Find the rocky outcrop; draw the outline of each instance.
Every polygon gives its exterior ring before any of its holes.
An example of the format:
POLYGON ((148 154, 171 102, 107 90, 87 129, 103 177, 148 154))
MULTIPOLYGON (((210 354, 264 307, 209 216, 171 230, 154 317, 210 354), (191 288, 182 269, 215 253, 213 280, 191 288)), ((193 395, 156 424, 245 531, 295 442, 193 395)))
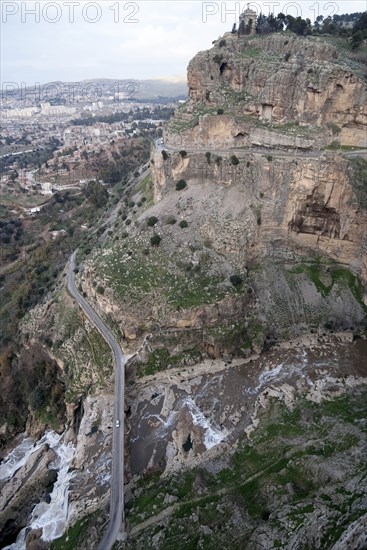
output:
POLYGON ((357 160, 342 150, 333 152, 332 147, 345 146, 367 147, 367 89, 362 66, 355 60, 318 37, 304 38, 281 33, 266 36, 242 37, 228 33, 209 50, 198 53, 188 66, 189 101, 178 109, 165 130, 168 159, 157 150, 151 158, 156 203, 175 189, 175 183, 182 178, 191 185, 211 184, 215 195, 219 186, 240 188, 245 191, 238 225, 242 226, 242 240, 235 231, 220 233, 205 220, 207 213, 202 213, 202 228, 207 230, 219 254, 227 254, 229 249, 241 249, 243 259, 265 258, 294 260, 298 254, 308 257, 318 255, 333 259, 367 281, 367 214, 363 180, 367 164, 362 158, 357 160), (360 170, 353 170, 357 161, 360 170), (178 150, 187 152, 184 156, 178 150))
POLYGON ((0 523, 0 531, 2 534, 2 542, 6 544, 14 542, 20 530, 27 525, 33 508, 41 500, 46 500, 57 477, 57 471, 48 469, 48 465, 55 459, 55 454, 53 450, 49 449, 48 445, 43 445, 38 451, 34 452, 26 463, 9 481, 1 482, 0 523))
MULTIPOLYGON (((189 64, 188 73, 189 103, 177 112, 166 134, 166 142, 175 141, 174 134, 179 134, 183 144, 202 144, 208 125, 212 126, 211 141, 217 146, 232 139, 232 146, 247 144, 248 126, 256 124, 287 125, 290 121, 302 127, 321 131, 324 141, 329 142, 336 138, 333 133, 337 135, 343 145, 365 146, 367 142, 366 133, 367 116, 366 101, 366 84, 363 78, 363 69, 345 55, 339 53, 335 47, 320 39, 291 36, 281 33, 263 37, 241 37, 227 33, 221 41, 216 42, 211 50, 199 53, 189 64), (231 122, 220 118, 215 122, 205 120, 205 116, 216 115, 218 107, 224 109, 231 122)), ((286 126, 282 131, 290 131, 286 126)))
POLYGON ((75 475, 70 495, 69 524, 72 524, 86 515, 92 513, 106 505, 109 499, 113 416, 114 399, 112 394, 101 393, 97 396, 87 396, 83 403, 83 415, 76 440, 75 454, 72 463, 72 468, 75 468, 75 475))

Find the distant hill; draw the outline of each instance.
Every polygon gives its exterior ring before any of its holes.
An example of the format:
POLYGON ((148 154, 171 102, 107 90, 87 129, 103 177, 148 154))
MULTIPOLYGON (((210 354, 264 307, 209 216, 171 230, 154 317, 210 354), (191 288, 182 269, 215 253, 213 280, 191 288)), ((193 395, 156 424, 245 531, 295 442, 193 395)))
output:
POLYGON ((183 96, 187 97, 187 82, 185 78, 180 81, 173 81, 162 79, 141 80, 133 79, 125 79, 121 80, 115 79, 92 79, 83 81, 82 84, 87 83, 92 83, 96 85, 101 86, 104 90, 114 92, 120 88, 121 92, 128 91, 137 99, 147 99, 163 97, 172 97, 183 96))
MULTIPOLYGON (((74 82, 70 82, 56 81, 43 84, 37 87, 31 86, 26 88, 26 95, 27 99, 31 98, 33 92, 36 101, 65 102, 69 97, 70 93, 76 95, 96 96, 105 95, 121 93, 131 99, 146 100, 151 99, 156 100, 160 98, 187 98, 187 83, 185 79, 178 81, 159 79, 144 80, 130 79, 111 79, 97 78, 74 82)), ((12 96, 21 100, 20 93, 25 94, 25 90, 15 90, 6 90, 6 92, 0 92, 0 95, 12 96)))

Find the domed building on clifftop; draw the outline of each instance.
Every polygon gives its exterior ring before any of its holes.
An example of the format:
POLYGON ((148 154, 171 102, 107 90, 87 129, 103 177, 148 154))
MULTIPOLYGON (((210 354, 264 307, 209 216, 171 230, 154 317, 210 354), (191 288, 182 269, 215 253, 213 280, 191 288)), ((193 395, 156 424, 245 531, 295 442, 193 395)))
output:
POLYGON ((256 33, 256 29, 257 15, 256 11, 250 8, 250 4, 247 4, 246 10, 240 15, 239 22, 239 27, 242 31, 241 35, 242 34, 255 35, 256 33))

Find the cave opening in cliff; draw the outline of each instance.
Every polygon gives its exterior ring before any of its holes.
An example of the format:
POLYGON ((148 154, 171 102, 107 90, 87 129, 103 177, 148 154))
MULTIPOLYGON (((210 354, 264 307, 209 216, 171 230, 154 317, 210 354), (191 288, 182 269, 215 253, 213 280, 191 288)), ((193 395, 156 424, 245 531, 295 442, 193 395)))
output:
POLYGON ((185 452, 189 452, 189 450, 193 448, 193 444, 192 442, 191 435, 190 433, 186 441, 183 445, 183 449, 185 452))
POLYGON ((274 106, 271 104, 264 104, 266 103, 262 104, 262 114, 261 116, 265 119, 271 121, 272 119, 274 106))
POLYGON ((224 71, 228 68, 228 64, 225 62, 223 62, 220 66, 220 75, 223 75, 224 71))

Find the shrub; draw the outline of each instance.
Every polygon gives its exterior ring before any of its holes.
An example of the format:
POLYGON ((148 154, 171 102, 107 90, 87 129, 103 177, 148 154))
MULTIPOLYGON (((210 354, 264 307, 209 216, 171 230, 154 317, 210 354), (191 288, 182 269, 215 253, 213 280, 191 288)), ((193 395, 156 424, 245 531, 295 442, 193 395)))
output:
POLYGON ((186 158, 187 156, 187 152, 184 150, 182 150, 178 153, 180 154, 182 158, 186 158))
POLYGON ((155 234, 151 237, 150 242, 152 246, 158 246, 160 246, 159 245, 161 241, 161 237, 157 234, 155 234))
POLYGON ((224 112, 225 111, 221 108, 219 108, 218 107, 217 112, 218 115, 222 115, 224 112))
POLYGON ((148 256, 150 253, 149 249, 144 249, 143 251, 143 255, 148 256))
POLYGON ((350 158, 349 161, 348 171, 349 181, 352 187, 354 192, 355 198, 359 207, 366 210, 367 208, 367 162, 364 158, 360 157, 350 158))
POLYGON ((250 161, 247 161, 246 166, 248 169, 251 165, 250 161))
POLYGON ((134 201, 130 201, 128 204, 129 207, 132 208, 135 206, 135 202, 134 201))
POLYGON ((177 221, 175 217, 173 216, 169 216, 167 219, 166 223, 170 225, 174 225, 176 222, 177 221))
POLYGON ((333 135, 337 135, 341 132, 341 128, 337 125, 333 123, 329 123, 328 122, 327 127, 332 131, 333 135))
POLYGON ((230 276, 230 281, 232 285, 236 288, 240 287, 243 283, 243 281, 242 277, 236 274, 230 276))
POLYGON ((100 285, 98 285, 96 289, 97 293, 102 294, 104 294, 105 290, 104 287, 103 287, 100 285))
POLYGON ((232 165, 237 166, 239 163, 240 162, 236 155, 232 155, 231 157, 231 161, 232 165))
POLYGON ((137 169, 134 173, 134 177, 137 178, 140 174, 140 173, 137 169))
POLYGON ((222 158, 221 156, 216 156, 215 161, 216 165, 220 166, 219 165, 221 164, 222 158))
POLYGON ((132 222, 132 220, 131 219, 127 219, 125 222, 125 223, 127 226, 131 224, 132 222))
POLYGON ((157 217, 156 216, 152 216, 147 219, 147 225, 150 227, 152 227, 159 221, 157 217))
POLYGON ((180 220, 179 226, 182 228, 187 228, 188 226, 188 222, 186 220, 182 220, 181 222, 180 220))
POLYGON ((144 195, 141 199, 141 203, 147 202, 145 201, 147 200, 145 196, 144 195))
POLYGON ((221 39, 219 43, 219 47, 222 48, 220 47, 225 47, 226 45, 226 41, 225 39, 221 39))
POLYGON ((166 150, 162 150, 162 156, 164 160, 167 160, 168 158, 168 152, 167 154, 166 150))
POLYGON ((332 150, 339 150, 341 145, 339 141, 338 140, 334 140, 328 147, 327 145, 327 149, 332 150))
POLYGON ((284 60, 287 61, 290 59, 291 55, 291 53, 289 52, 284 55, 284 60))
POLYGON ((352 36, 351 43, 351 47, 353 51, 357 49, 362 45, 364 38, 364 36, 361 30, 358 31, 353 33, 352 36))
POLYGON ((176 183, 176 190, 183 190, 187 185, 185 180, 181 179, 176 183))
POLYGON ((269 162, 272 162, 273 160, 273 156, 271 155, 267 155, 266 158, 269 162))
POLYGON ((211 154, 210 152, 206 152, 205 154, 206 158, 208 164, 210 164, 211 160, 211 154))

